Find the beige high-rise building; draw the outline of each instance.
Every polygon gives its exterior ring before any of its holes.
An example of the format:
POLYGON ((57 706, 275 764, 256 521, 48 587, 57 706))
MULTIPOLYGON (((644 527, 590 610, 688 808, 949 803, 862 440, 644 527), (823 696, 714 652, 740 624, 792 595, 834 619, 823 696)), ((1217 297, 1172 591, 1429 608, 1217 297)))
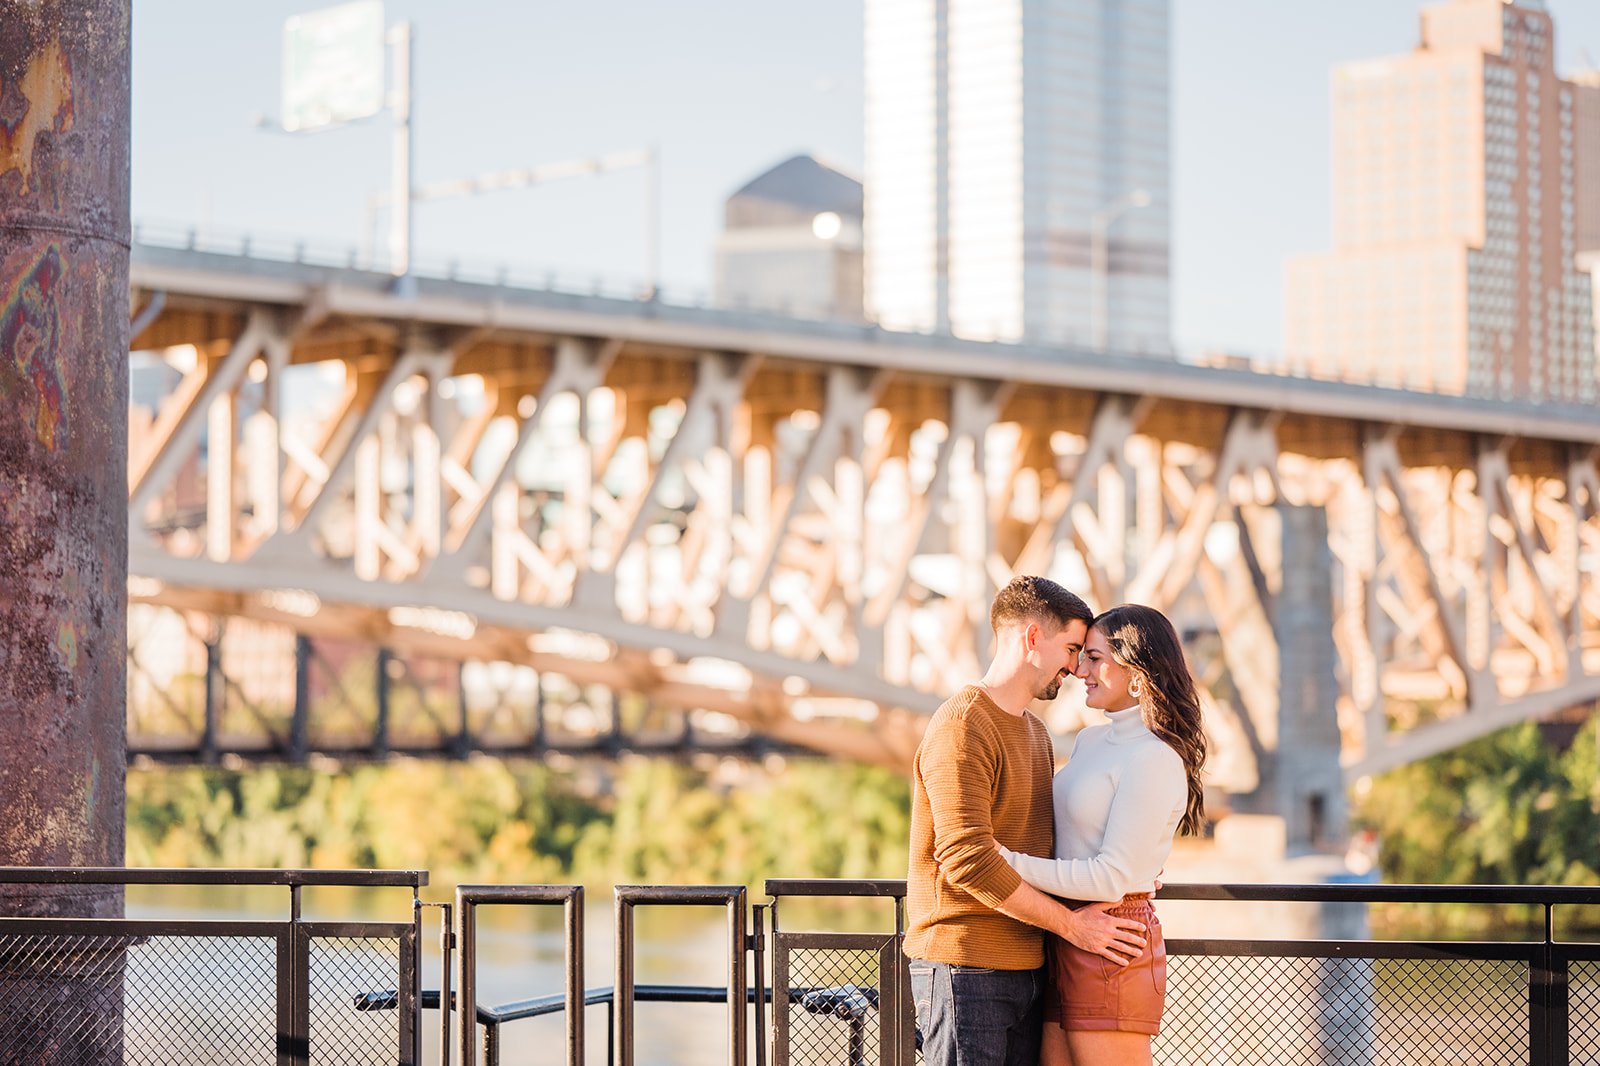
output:
POLYGON ((1588 271, 1590 276, 1595 330, 1596 362, 1600 367, 1600 70, 1590 70, 1573 76, 1575 137, 1577 165, 1576 176, 1578 195, 1576 213, 1580 267, 1588 271))
POLYGON ((1579 144, 1581 87, 1556 76, 1552 19, 1538 0, 1450 0, 1422 11, 1422 44, 1411 54, 1337 67, 1333 77, 1333 252, 1291 260, 1287 269, 1286 349, 1292 365, 1310 374, 1420 389, 1541 401, 1590 402, 1597 396, 1595 326, 1589 275, 1579 269, 1579 158, 1600 145, 1579 144))
POLYGON ((1590 70, 1573 75, 1571 79, 1573 98, 1577 201, 1576 210, 1578 247, 1580 252, 1600 253, 1600 70, 1590 70))

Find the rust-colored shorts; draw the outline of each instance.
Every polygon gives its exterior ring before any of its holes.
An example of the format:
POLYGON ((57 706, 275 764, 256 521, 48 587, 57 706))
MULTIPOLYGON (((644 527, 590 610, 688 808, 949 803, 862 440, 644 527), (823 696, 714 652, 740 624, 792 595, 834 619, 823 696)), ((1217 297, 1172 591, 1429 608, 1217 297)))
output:
POLYGON ((1165 996, 1167 959, 1161 928, 1148 894, 1129 894, 1107 913, 1141 921, 1147 926, 1147 942, 1142 954, 1123 967, 1053 936, 1049 937, 1047 966, 1048 982, 1044 1006, 1045 1020, 1069 1030, 1120 1031, 1156 1035, 1159 1031, 1165 996))

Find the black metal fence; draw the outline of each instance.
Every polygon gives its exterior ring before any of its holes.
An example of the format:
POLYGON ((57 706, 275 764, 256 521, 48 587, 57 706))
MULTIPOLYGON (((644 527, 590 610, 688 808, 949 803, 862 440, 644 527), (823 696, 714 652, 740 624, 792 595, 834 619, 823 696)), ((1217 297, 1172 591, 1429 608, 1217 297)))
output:
MULTIPOLYGON (((0 917, 0 1065, 35 1066, 209 1064, 410 1064, 419 1062, 418 995, 419 889, 428 882, 426 872, 0 868, 0 886, 44 885, 59 898, 61 888, 73 885, 280 885, 289 891, 284 919, 235 921, 61 917, 0 917), (301 914, 301 889, 310 886, 411 888, 412 904, 407 921, 306 921, 301 914), (395 1009, 381 1013, 359 1009, 358 997, 373 988, 390 989, 395 1009)), ((26 891, 13 888, 8 900, 27 900, 26 891)))
POLYGON ((1170 899, 1266 903, 1363 904, 1458 904, 1533 908, 1543 915, 1543 935, 1537 939, 1494 941, 1242 940, 1170 940, 1167 1015, 1155 1046, 1162 1061, 1189 1063, 1267 1062, 1287 1066, 1364 1066, 1369 1063, 1532 1064, 1536 1066, 1600 1065, 1600 1012, 1587 1005, 1600 1001, 1599 943, 1556 938, 1556 908, 1600 903, 1600 889, 1569 887, 1310 885, 1169 886, 1160 893, 1170 899))
MULTIPOLYGON (((0 1066, 27 1063, 422 1063, 425 1029, 438 1033, 437 1063, 500 1063, 502 1030, 531 1018, 564 1015, 565 1045, 543 1047, 537 1061, 593 1062, 601 1052, 585 1040, 591 1008, 605 1008, 604 1062, 635 1062, 635 1003, 701 1004, 706 1034, 723 1033, 731 1065, 914 1066, 921 1056, 903 951, 903 881, 771 880, 764 886, 772 902, 752 905, 743 886, 620 886, 616 891, 615 985, 590 989, 585 985, 583 890, 576 886, 461 886, 452 905, 420 903, 423 872, 0 869, 0 885, 279 885, 289 889, 288 915, 277 921, 142 920, 35 917, 0 918, 0 1066), (480 1003, 478 908, 527 905, 563 907, 564 989, 510 1003, 480 1003), (716 906, 727 914, 727 977, 721 986, 637 984, 633 911, 640 906, 716 906), (312 922, 301 917, 301 888, 310 885, 410 887, 410 921, 312 922), (790 928, 789 909, 823 897, 884 909, 866 932, 790 928), (441 908, 441 987, 420 988, 422 910, 441 908)), ((1167 1009, 1154 1058, 1165 1066, 1341 1066, 1529 1063, 1533 1066, 1600 1066, 1600 941, 1557 937, 1557 908, 1600 905, 1600 889, 1528 887, 1172 885, 1160 898, 1217 904, 1359 905, 1377 903, 1520 905, 1544 914, 1543 936, 1507 941, 1376 941, 1360 939, 1168 940, 1167 1009)))

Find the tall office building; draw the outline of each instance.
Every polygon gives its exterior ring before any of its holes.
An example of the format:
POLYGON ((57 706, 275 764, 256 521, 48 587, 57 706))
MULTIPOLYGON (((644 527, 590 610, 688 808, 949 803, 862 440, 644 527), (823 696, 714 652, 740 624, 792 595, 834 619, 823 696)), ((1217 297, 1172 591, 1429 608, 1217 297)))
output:
POLYGON ((1553 22, 1539 0, 1452 0, 1423 10, 1421 47, 1408 55, 1340 66, 1333 77, 1333 252, 1291 261, 1287 271, 1286 347, 1292 363, 1312 373, 1421 389, 1542 401, 1589 402, 1596 396, 1596 361, 1590 280, 1578 267, 1578 87, 1556 76, 1553 22))
POLYGON ((1574 113, 1575 169, 1577 239, 1580 253, 1600 253, 1600 70, 1587 70, 1574 75, 1570 79, 1574 113))
POLYGON ((888 329, 945 331, 982 339, 1104 343, 1116 350, 1170 352, 1169 214, 1169 0, 865 0, 866 187, 865 236, 867 314, 888 329))
POLYGON ((1576 213, 1580 267, 1589 273, 1595 337, 1596 365, 1600 369, 1600 70, 1589 70, 1573 76, 1575 140, 1577 155, 1576 179, 1577 197, 1576 213))

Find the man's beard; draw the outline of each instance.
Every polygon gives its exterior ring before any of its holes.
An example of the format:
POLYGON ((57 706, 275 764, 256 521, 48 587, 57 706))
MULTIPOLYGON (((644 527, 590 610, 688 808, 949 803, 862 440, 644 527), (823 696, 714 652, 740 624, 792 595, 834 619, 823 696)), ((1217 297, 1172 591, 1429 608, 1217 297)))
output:
POLYGON ((1048 684, 1045 688, 1038 692, 1035 698, 1041 701, 1051 701, 1056 699, 1065 680, 1064 674, 1058 673, 1048 684))

